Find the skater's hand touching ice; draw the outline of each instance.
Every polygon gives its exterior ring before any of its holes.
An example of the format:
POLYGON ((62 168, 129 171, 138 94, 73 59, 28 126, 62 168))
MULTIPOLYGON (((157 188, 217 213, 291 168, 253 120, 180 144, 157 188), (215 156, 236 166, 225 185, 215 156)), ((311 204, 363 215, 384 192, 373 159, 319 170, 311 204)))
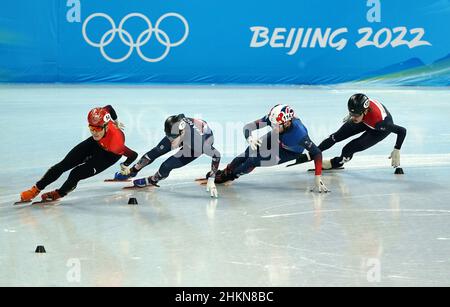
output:
POLYGON ((212 198, 213 197, 218 197, 217 189, 214 180, 215 182, 215 178, 209 177, 211 178, 208 178, 206 190, 208 192, 210 192, 212 198))
POLYGON ((315 184, 314 188, 311 189, 311 192, 325 193, 329 192, 329 190, 325 185, 322 180, 321 175, 316 175, 315 178, 315 184))

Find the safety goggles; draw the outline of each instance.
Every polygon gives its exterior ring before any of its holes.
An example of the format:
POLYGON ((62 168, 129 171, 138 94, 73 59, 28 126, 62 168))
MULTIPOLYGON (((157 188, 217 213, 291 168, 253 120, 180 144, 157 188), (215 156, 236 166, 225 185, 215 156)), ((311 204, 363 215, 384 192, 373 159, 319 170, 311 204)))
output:
POLYGON ((96 126, 88 125, 90 131, 97 132, 101 132, 104 128, 104 126, 96 126))

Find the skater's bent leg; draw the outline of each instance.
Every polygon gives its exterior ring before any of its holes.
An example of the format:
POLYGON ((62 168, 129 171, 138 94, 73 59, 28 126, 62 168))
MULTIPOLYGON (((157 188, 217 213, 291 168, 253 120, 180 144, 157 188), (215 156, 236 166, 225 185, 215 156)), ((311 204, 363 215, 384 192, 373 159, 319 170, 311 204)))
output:
POLYGON ((90 137, 73 148, 66 156, 62 161, 52 166, 36 184, 36 185, 39 190, 42 190, 51 183, 55 181, 65 172, 69 170, 82 163, 91 156, 95 149, 98 145, 92 137, 90 137))
POLYGON ((280 164, 280 160, 287 161, 295 158, 299 154, 292 154, 292 157, 288 156, 288 152, 279 146, 278 141, 278 136, 272 138, 273 132, 269 132, 262 137, 262 144, 258 147, 257 151, 254 151, 249 148, 247 149, 246 154, 248 153, 247 159, 241 163, 238 167, 233 170, 234 175, 238 177, 244 174, 247 174, 251 172, 257 167, 262 167, 272 166, 280 164))
MULTIPOLYGON (((321 152, 322 152, 332 147, 335 143, 340 141, 346 138, 347 133, 348 129, 344 129, 342 126, 339 130, 324 140, 317 146, 321 152)), ((312 160, 313 158, 309 152, 307 152, 303 154, 298 154, 296 158, 296 164, 299 164, 308 162, 312 160)))
POLYGON ((286 162, 294 160, 298 157, 298 153, 286 150, 287 149, 280 148, 279 151, 278 160, 278 164, 282 164, 286 162))
POLYGON ((237 156, 227 165, 227 169, 228 168, 233 170, 237 168, 244 163, 248 158, 249 157, 237 156))
POLYGON ((343 147, 340 157, 336 157, 331 160, 331 164, 333 168, 341 167, 345 163, 350 161, 355 153, 363 151, 373 146, 378 143, 389 135, 389 132, 385 132, 375 131, 369 130, 364 133, 358 138, 353 140, 343 147))
MULTIPOLYGON (((270 157, 274 156, 272 148, 272 132, 269 132, 261 137, 261 144, 256 150, 252 150, 249 145, 246 149, 244 153, 233 159, 233 161, 227 166, 227 170, 236 174, 247 174, 251 172, 255 167, 260 166, 260 162, 263 160, 267 160, 270 161, 270 157)), ((278 142, 276 145, 278 151, 278 142)))
POLYGON ((366 130, 366 128, 364 124, 356 124, 349 122, 347 122, 343 124, 339 130, 332 134, 326 139, 321 142, 318 147, 322 152, 332 147, 335 143, 340 142, 350 137, 362 132, 366 130))
POLYGON ((230 169, 232 173, 235 177, 238 177, 242 175, 248 174, 254 170, 257 167, 261 165, 261 158, 259 157, 249 157, 239 165, 235 168, 230 168, 230 169))
POLYGON ((74 168, 70 173, 68 178, 61 187, 58 191, 61 196, 65 196, 70 192, 75 189, 79 181, 93 176, 98 174, 102 172, 108 168, 116 163, 121 157, 120 155, 116 155, 112 153, 108 152, 104 152, 104 154, 94 156, 91 160, 74 168))
POLYGON ((160 180, 167 178, 172 170, 182 167, 190 163, 199 157, 193 156, 189 157, 179 156, 172 156, 162 163, 159 169, 155 175, 151 177, 153 181, 157 182, 160 180))
POLYGON ((336 142, 334 135, 330 135, 327 139, 323 140, 318 146, 318 147, 322 152, 332 147, 336 142))
MULTIPOLYGON (((238 177, 242 175, 247 174, 253 171, 256 167, 259 167, 264 166, 262 167, 273 166, 279 164, 280 164, 280 159, 279 155, 265 156, 264 157, 259 154, 255 157, 251 157, 247 158, 244 162, 240 164, 237 168, 233 169, 233 174, 238 177)), ((293 154, 290 160, 295 159, 296 155, 298 154, 293 154)), ((280 152, 284 151, 285 150, 279 148, 280 152)), ((288 161, 287 159, 285 162, 288 161)))

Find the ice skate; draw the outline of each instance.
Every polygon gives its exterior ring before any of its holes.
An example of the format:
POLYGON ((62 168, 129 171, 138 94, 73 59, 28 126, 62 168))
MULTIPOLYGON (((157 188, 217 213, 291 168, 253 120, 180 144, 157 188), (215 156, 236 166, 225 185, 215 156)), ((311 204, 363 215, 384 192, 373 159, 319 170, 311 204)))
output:
POLYGON ((116 172, 114 176, 114 178, 110 179, 106 179, 103 181, 108 182, 130 182, 131 180, 130 178, 132 177, 130 173, 130 175, 124 175, 119 172, 116 172))
POLYGON ((40 193, 40 190, 34 185, 31 189, 24 191, 20 194, 21 199, 20 201, 15 203, 16 204, 29 202, 34 198, 40 193))
POLYGON ((159 187, 159 186, 156 181, 153 180, 152 177, 144 177, 146 178, 142 178, 133 180, 133 186, 129 186, 122 188, 125 189, 139 189, 149 187, 159 187))
POLYGON ((41 201, 36 201, 32 203, 32 205, 37 204, 47 203, 51 203, 57 201, 63 197, 59 194, 58 190, 53 190, 55 191, 48 192, 41 195, 41 201))

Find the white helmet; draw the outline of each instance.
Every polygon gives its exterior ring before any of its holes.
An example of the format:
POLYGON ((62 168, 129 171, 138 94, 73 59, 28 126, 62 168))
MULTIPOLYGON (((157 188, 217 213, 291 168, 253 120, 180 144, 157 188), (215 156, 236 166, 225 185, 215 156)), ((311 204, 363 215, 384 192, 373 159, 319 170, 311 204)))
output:
POLYGON ((269 113, 269 119, 272 124, 277 124, 282 125, 291 120, 295 117, 295 113, 293 109, 289 106, 288 105, 278 104, 271 109, 269 113))

